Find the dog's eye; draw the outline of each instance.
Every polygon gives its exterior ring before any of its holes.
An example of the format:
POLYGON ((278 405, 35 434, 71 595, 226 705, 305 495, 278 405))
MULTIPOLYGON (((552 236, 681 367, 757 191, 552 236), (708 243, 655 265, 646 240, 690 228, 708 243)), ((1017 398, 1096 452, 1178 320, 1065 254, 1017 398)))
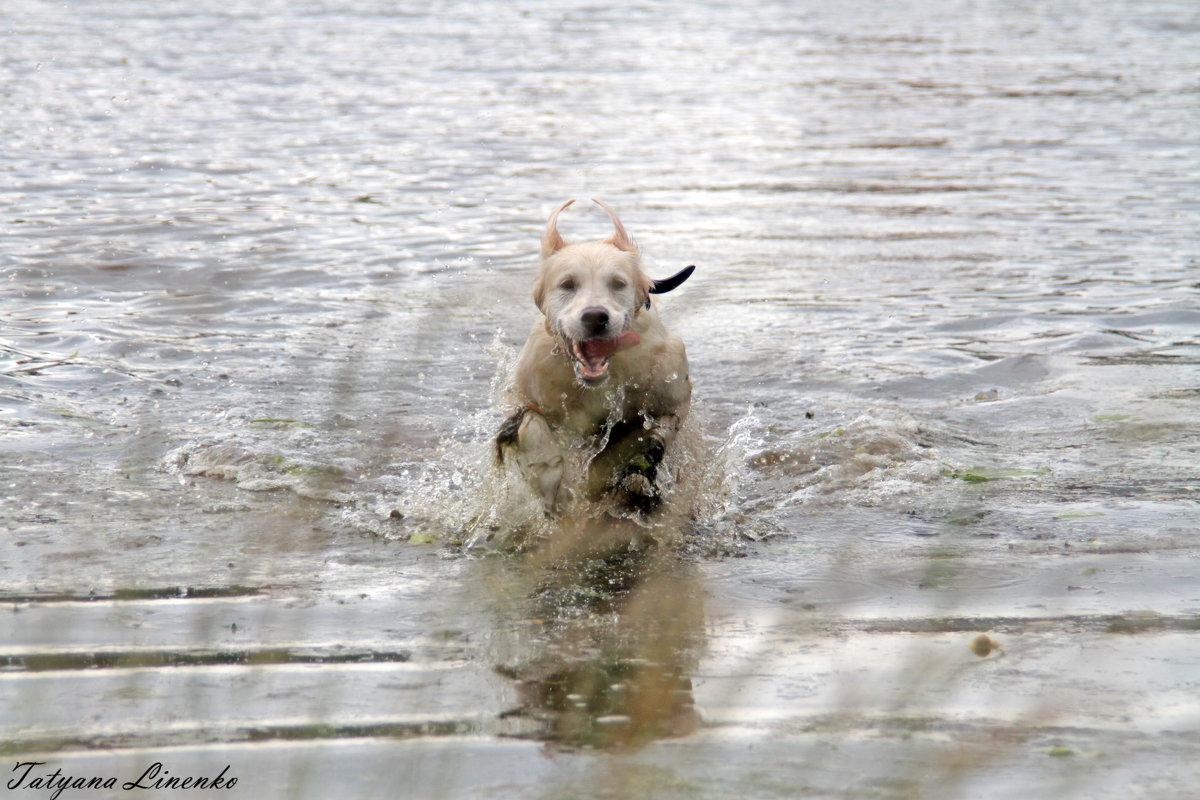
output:
POLYGON ((610 285, 613 290, 618 291, 625 289, 628 285, 626 280, 622 278, 618 277, 611 280, 610 285))
POLYGON ((561 281, 558 288, 561 290, 570 292, 576 290, 576 281, 572 278, 566 278, 561 281))

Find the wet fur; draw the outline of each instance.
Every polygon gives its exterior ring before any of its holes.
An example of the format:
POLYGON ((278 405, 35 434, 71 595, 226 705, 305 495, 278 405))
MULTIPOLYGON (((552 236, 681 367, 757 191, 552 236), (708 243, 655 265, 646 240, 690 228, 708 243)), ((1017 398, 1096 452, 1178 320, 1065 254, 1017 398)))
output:
POLYGON ((560 511, 571 499, 563 485, 567 448, 583 443, 598 449, 590 462, 583 492, 587 499, 638 512, 653 511, 660 499, 658 470, 689 410, 691 390, 684 342, 666 329, 649 297, 653 281, 642 269, 638 250, 609 206, 600 203, 614 221, 615 235, 603 241, 569 244, 557 232, 557 216, 572 200, 556 209, 548 221, 532 296, 541 313, 519 356, 514 381, 518 409, 503 423, 495 441, 499 460, 512 459, 549 513, 560 511), (614 352, 608 360, 606 375, 599 381, 581 372, 570 354, 571 343, 596 325, 585 316, 602 310, 607 320, 603 335, 610 338, 635 333, 640 343, 614 352))

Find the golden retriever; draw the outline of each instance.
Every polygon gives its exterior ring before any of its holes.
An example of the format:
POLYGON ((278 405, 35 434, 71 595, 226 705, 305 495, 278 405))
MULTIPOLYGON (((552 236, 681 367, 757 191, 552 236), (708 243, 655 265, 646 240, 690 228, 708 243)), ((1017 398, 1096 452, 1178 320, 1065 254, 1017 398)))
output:
POLYGON ((563 484, 567 450, 581 447, 588 460, 582 492, 587 499, 643 514, 652 511, 660 501, 658 468, 690 409, 691 386, 683 341, 668 331, 660 319, 650 295, 670 291, 688 278, 693 266, 666 280, 654 281, 642 270, 638 248, 611 207, 596 199, 616 228, 610 239, 568 244, 557 231, 558 216, 575 201, 570 199, 551 213, 541 242, 540 261, 532 296, 541 313, 518 358, 514 383, 518 410, 503 423, 496 438, 496 454, 501 463, 510 452, 522 474, 549 513, 560 512, 575 493, 563 484))

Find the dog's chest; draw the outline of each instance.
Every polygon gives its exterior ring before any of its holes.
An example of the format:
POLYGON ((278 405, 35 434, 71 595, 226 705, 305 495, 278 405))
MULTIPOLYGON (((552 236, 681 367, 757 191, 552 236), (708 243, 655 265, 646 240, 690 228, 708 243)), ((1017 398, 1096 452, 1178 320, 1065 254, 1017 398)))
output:
POLYGON ((645 387, 636 381, 609 381, 603 386, 592 388, 580 388, 562 407, 564 414, 561 425, 575 434, 587 437, 600 435, 613 426, 634 421, 646 415, 655 403, 645 387))

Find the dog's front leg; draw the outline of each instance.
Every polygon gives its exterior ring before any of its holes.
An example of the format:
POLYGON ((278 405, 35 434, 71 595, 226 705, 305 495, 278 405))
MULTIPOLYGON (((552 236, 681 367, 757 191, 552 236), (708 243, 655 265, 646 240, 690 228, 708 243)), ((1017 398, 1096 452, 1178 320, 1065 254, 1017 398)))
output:
POLYGON ((665 415, 654 418, 647 418, 645 433, 638 437, 641 445, 626 466, 622 480, 623 488, 633 497, 644 498, 648 501, 657 501, 658 494, 655 485, 658 469, 665 455, 667 449, 673 441, 680 426, 680 419, 675 415, 665 415))
POLYGON ((636 424, 624 431, 614 430, 608 446, 593 464, 592 496, 613 492, 617 493, 614 498, 621 504, 645 512, 651 511, 659 504, 660 496, 657 479, 659 468, 681 424, 677 415, 663 415, 658 417, 645 417, 643 424, 636 424))
POLYGON ((520 473, 543 503, 548 513, 559 510, 560 491, 564 473, 564 457, 544 416, 533 407, 524 407, 508 418, 501 426, 496 438, 496 453, 498 461, 503 462, 507 451, 512 450, 520 473))

